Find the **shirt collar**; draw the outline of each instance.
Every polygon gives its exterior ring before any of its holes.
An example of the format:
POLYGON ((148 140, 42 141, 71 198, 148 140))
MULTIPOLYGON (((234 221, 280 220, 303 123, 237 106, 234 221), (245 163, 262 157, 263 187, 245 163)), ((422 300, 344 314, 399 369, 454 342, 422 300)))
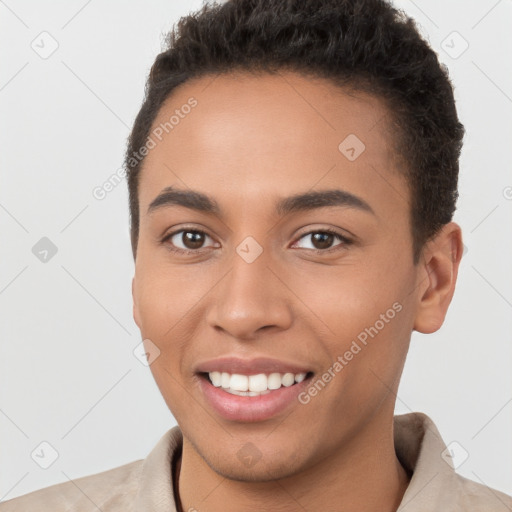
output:
POLYGON ((430 512, 459 510, 456 503, 457 497, 453 491, 457 485, 457 476, 443 440, 433 421, 425 414, 418 412, 394 416, 394 433, 395 451, 401 463, 413 475, 396 512, 412 512, 417 511, 430 512))

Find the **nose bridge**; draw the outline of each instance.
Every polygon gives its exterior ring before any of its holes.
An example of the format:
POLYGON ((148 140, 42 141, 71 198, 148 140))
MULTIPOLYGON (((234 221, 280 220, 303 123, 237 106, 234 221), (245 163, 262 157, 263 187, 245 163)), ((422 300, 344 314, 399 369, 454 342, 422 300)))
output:
POLYGON ((237 248, 231 263, 231 269, 221 282, 215 298, 216 299, 209 312, 209 324, 213 327, 220 328, 234 337, 239 338, 252 338, 260 328, 272 326, 280 328, 287 328, 291 321, 291 316, 285 289, 278 281, 267 266, 269 263, 267 251, 262 251, 254 257, 256 248, 253 241, 245 240, 237 248))

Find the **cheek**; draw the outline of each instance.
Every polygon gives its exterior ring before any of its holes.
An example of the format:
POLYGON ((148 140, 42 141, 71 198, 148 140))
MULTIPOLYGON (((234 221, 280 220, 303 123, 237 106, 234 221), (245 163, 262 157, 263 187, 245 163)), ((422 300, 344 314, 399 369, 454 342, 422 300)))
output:
MULTIPOLYGON (((328 339, 338 339, 345 342, 355 337, 367 327, 371 326, 398 301, 402 302, 401 284, 398 276, 391 275, 391 269, 376 268, 372 265, 356 265, 346 264, 337 266, 321 266, 311 267, 308 272, 301 273, 304 277, 292 280, 294 292, 302 300, 296 303, 301 311, 301 316, 309 322, 315 322, 328 339)), ((389 313, 394 316, 394 309, 389 313)))
POLYGON ((381 261, 379 266, 374 263, 363 266, 318 267, 298 282, 294 290, 307 307, 304 311, 303 321, 313 324, 318 339, 328 357, 325 361, 326 371, 336 374, 335 385, 330 387, 330 394, 334 411, 339 403, 357 409, 361 403, 380 400, 387 391, 387 386, 392 386, 404 363, 412 328, 409 288, 414 280, 413 274, 407 272, 406 262, 397 262, 393 265, 384 266, 381 261), (339 392, 345 397, 341 402, 339 392), (333 367, 337 360, 339 365, 333 367))
POLYGON ((142 326, 141 330, 143 335, 149 337, 153 336, 162 341, 173 338, 175 327, 189 316, 194 314, 202 299, 215 283, 211 281, 206 272, 199 271, 197 267, 190 265, 181 267, 165 265, 148 264, 137 274, 138 284, 138 292, 137 303, 142 326))
POLYGON ((160 350, 159 356, 150 367, 155 380, 173 414, 180 414, 173 409, 177 407, 176 398, 183 395, 183 385, 178 383, 186 380, 189 386, 195 384, 189 371, 197 355, 197 340, 204 338, 199 331, 204 327, 205 309, 210 291, 217 281, 210 271, 206 270, 202 272, 194 265, 171 266, 170 265, 145 265, 138 275, 138 306, 141 323, 141 336, 151 340, 160 350))

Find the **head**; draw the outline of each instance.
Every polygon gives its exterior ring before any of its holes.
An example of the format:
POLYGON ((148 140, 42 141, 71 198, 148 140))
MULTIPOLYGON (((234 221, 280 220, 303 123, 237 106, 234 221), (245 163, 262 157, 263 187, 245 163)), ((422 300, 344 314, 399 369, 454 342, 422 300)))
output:
POLYGON ((450 79, 412 21, 382 0, 321 0, 317 1, 233 0, 221 5, 209 5, 181 20, 168 37, 166 50, 157 57, 147 81, 145 98, 129 138, 126 159, 129 190, 132 248, 136 266, 133 283, 134 317, 150 352, 156 345, 160 353, 150 367, 163 396, 191 447, 214 471, 234 479, 269 480, 302 471, 334 452, 369 437, 393 416, 394 400, 413 329, 427 334, 440 328, 453 294, 462 248, 460 229, 452 220, 457 198, 458 159, 464 130, 457 117, 450 79), (274 364, 307 374, 296 400, 271 415, 223 414, 208 399, 208 374, 213 359, 219 370, 229 369, 228 355, 248 364, 246 374, 263 373, 274 364), (245 450, 258 450, 258 464, 248 467, 240 455, 245 450), (257 366, 260 358, 271 358, 274 362, 257 366))

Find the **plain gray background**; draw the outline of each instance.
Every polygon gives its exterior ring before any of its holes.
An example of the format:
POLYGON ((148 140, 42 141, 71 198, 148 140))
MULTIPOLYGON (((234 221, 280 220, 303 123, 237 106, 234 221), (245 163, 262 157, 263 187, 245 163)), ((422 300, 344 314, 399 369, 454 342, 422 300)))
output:
MULTIPOLYGON (((127 192, 124 180, 101 201, 92 192, 120 168, 127 135, 143 98, 143 85, 152 62, 161 49, 162 35, 183 15, 202 6, 201 0, 131 2, 83 0, 45 2, 0 0, 0 74, 1 164, 0 211, 1 233, 0 309, 1 313, 0 394, 0 500, 9 499, 46 486, 106 470, 145 457, 162 435, 175 424, 148 369, 133 353, 141 338, 132 317, 131 282, 134 268, 129 241, 127 192), (54 254, 44 238, 48 238, 58 251, 54 254), (35 256, 45 250, 46 262, 35 256)), ((455 219, 463 228, 466 251, 461 264, 457 289, 444 326, 432 336, 415 333, 397 399, 397 413, 424 411, 435 421, 446 443, 451 446, 460 474, 512 494, 512 324, 512 241, 512 178, 511 174, 512 52, 512 3, 508 0, 400 1, 396 3, 419 22, 423 33, 449 69, 454 84, 460 117, 467 130, 461 165, 460 197, 455 219)))

